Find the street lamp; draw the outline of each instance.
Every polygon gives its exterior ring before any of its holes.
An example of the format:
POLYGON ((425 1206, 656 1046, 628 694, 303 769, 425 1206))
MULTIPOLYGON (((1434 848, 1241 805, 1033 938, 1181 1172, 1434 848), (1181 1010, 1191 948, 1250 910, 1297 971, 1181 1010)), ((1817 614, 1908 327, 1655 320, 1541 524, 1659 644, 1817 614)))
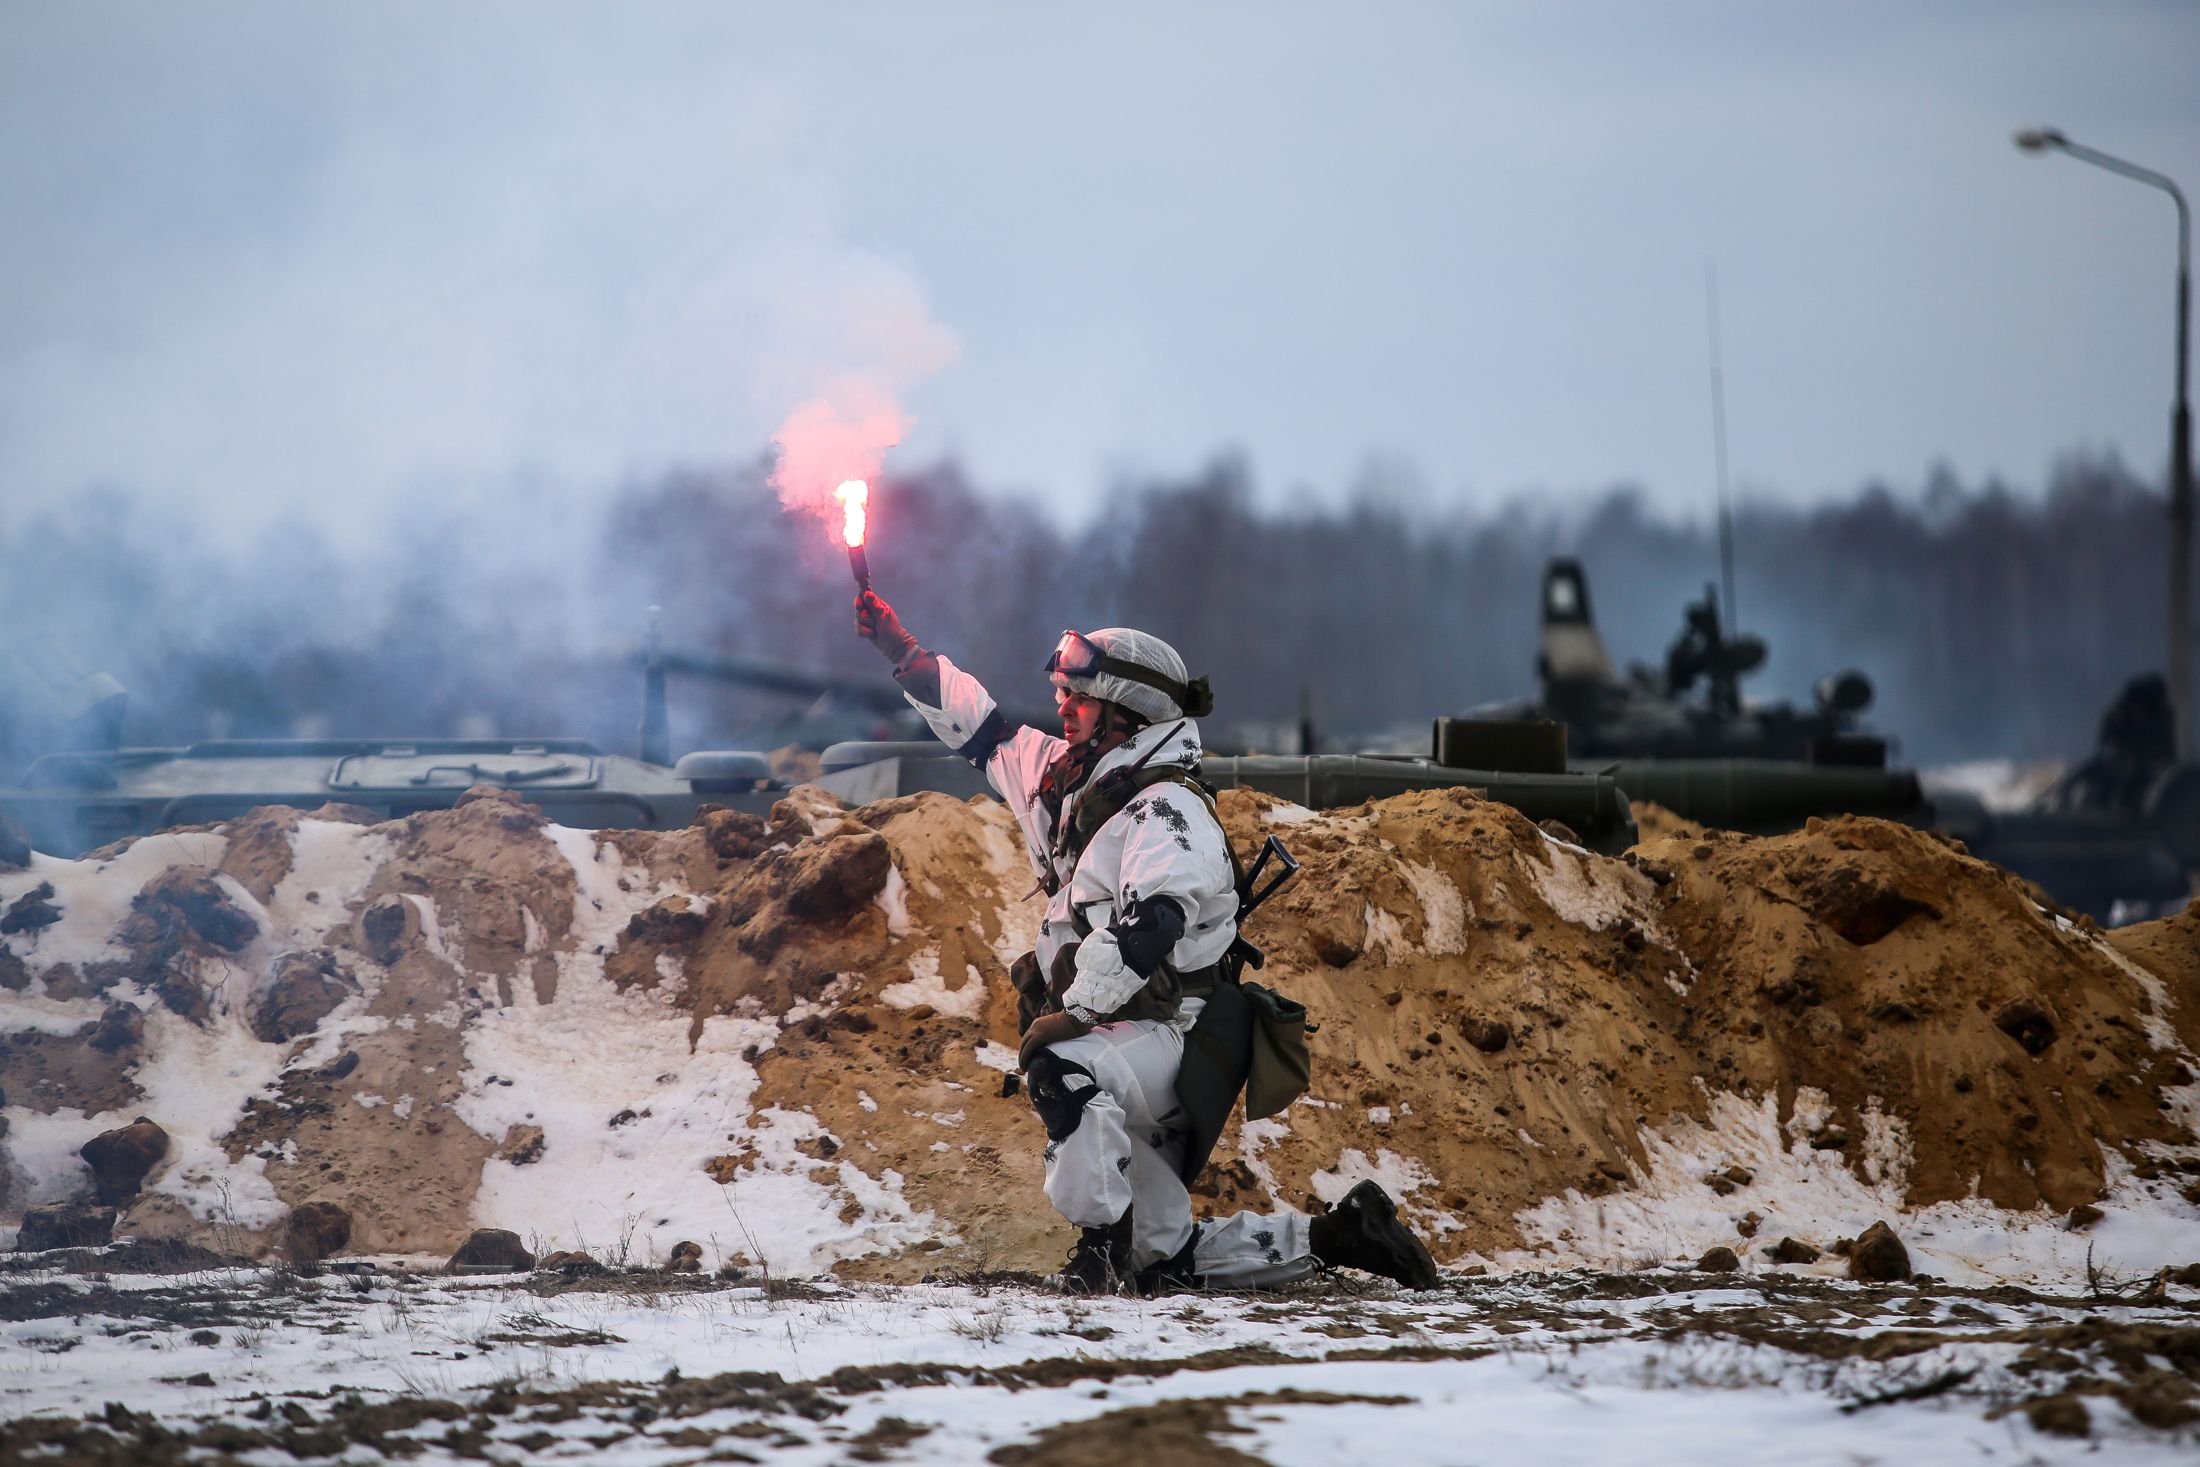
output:
POLYGON ((2057 129, 2042 127, 2017 131, 2012 138, 2019 149, 2032 154, 2056 151, 2167 192, 2177 208, 2179 248, 2176 307, 2175 375, 2170 472, 2170 526, 2168 686, 2176 723, 2179 758, 2188 759, 2193 755, 2193 706, 2191 701, 2190 666, 2193 476, 2188 378, 2190 319, 2191 218, 2187 202, 2176 184, 2167 176, 2074 142, 2057 129))

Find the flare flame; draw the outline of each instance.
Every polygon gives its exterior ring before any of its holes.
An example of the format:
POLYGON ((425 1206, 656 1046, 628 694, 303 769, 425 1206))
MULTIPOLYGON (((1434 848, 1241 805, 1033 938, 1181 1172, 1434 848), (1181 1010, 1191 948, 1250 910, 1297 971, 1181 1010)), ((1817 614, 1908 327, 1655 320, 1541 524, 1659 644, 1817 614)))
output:
POLYGON ((833 492, 833 496, 843 507, 843 536, 845 545, 851 548, 861 547, 865 543, 868 487, 864 480, 854 479, 843 482, 833 492))

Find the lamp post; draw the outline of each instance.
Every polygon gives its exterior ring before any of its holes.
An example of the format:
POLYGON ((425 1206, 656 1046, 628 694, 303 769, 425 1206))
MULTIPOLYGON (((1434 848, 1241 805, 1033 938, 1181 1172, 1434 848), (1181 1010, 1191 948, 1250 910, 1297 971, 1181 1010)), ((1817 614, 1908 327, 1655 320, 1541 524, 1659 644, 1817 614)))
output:
POLYGON ((2193 473, 2189 395, 2191 220, 2186 198, 2169 177, 2075 142, 2053 127, 2018 130, 2013 139, 2018 149, 2030 153, 2056 151, 2167 192, 2177 209, 2179 249, 2176 304, 2175 372, 2170 471, 2170 523, 2168 687, 2177 727, 2177 754, 2184 760, 2193 756, 2193 711, 2190 676, 2193 473))

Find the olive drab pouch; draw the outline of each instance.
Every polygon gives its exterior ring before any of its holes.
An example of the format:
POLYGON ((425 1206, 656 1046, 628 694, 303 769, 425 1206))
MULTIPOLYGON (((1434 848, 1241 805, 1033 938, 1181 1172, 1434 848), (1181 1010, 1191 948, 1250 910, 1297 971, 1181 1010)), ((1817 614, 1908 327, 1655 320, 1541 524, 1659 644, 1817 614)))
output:
POLYGON ((1244 1087, 1245 1115, 1248 1120, 1259 1120, 1278 1114, 1309 1089, 1311 1058, 1306 1036, 1319 1028, 1308 1021, 1305 1006, 1258 983, 1240 983, 1249 1016, 1250 1059, 1244 1087))
POLYGON ((1186 1036, 1175 1087, 1178 1106, 1184 1114, 1185 1143, 1179 1173, 1188 1185, 1196 1180, 1226 1127, 1230 1112, 1245 1081, 1250 1057, 1254 1052, 1253 1025, 1247 998, 1236 983, 1218 983, 1186 1036))
POLYGON ((1045 1011, 1047 1000, 1047 984, 1040 971, 1035 949, 1020 956, 1009 968, 1009 980, 1017 995, 1017 1015, 1019 1036, 1029 1030, 1033 1022, 1045 1011))

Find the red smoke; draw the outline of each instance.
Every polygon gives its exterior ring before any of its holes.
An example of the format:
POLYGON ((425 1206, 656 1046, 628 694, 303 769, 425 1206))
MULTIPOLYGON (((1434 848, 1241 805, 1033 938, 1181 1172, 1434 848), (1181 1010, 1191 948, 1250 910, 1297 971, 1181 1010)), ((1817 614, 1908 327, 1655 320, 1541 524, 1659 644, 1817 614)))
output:
POLYGON ((879 475, 886 450, 899 442, 914 420, 877 389, 859 385, 841 388, 797 407, 773 437, 780 454, 770 479, 784 507, 818 516, 838 536, 842 523, 842 507, 835 497, 835 489, 848 480, 872 480, 879 475))

